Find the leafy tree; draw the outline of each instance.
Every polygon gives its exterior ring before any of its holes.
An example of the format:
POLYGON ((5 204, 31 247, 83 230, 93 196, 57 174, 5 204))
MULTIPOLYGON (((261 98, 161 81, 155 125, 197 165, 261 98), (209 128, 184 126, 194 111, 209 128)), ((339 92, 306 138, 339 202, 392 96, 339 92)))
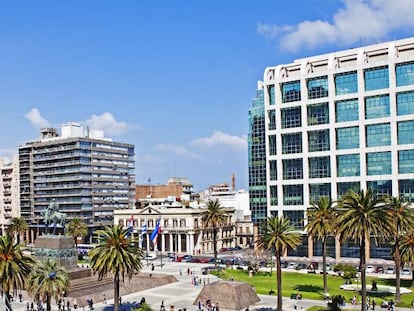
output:
POLYGON ((75 245, 76 249, 76 253, 78 250, 78 237, 82 237, 82 238, 86 236, 88 232, 88 228, 85 222, 81 219, 76 217, 76 218, 71 219, 66 225, 67 229, 66 228, 67 235, 71 236, 74 240, 75 245))
MULTIPOLYGON (((399 238, 399 249, 400 255, 404 264, 407 263, 411 262, 413 268, 414 264, 413 266, 414 260, 414 231, 412 228, 411 230, 407 232, 399 238)), ((413 269, 412 270, 412 286, 414 286, 414 269, 413 269)))
POLYGON ((340 198, 339 205, 337 223, 338 233, 342 241, 352 239, 355 243, 359 245, 359 249, 361 281, 361 291, 362 301, 361 310, 366 310, 367 297, 366 284, 366 253, 368 250, 370 238, 373 236, 376 243, 389 237, 389 233, 388 228, 392 225, 387 214, 383 199, 370 189, 356 192, 351 189, 340 198))
POLYGON ((289 218, 273 216, 268 218, 262 229, 261 234, 257 242, 259 249, 265 249, 269 250, 274 249, 275 253, 276 261, 277 297, 278 295, 277 304, 277 310, 282 310, 282 282, 281 259, 283 252, 289 248, 295 249, 301 242, 301 236, 293 227, 290 223, 289 218))
POLYGON ((69 287, 69 278, 66 270, 62 267, 54 260, 48 258, 48 259, 40 261, 36 264, 33 270, 30 274, 27 281, 27 291, 32 297, 34 301, 40 301, 41 296, 44 303, 46 299, 47 311, 51 311, 51 300, 52 296, 56 301, 61 297, 64 291, 68 291, 69 287))
POLYGON ((336 210, 334 207, 331 199, 327 197, 321 197, 318 201, 313 204, 307 211, 308 220, 308 224, 306 226, 308 233, 320 239, 322 243, 322 256, 324 293, 327 294, 328 290, 327 279, 326 263, 327 251, 327 238, 335 233, 333 224, 336 217, 336 210))
POLYGON ((132 311, 154 311, 147 303, 143 303, 137 308, 133 308, 132 311))
POLYGON ((6 305, 6 310, 11 310, 10 299, 11 293, 14 295, 20 290, 24 289, 25 281, 26 278, 29 274, 35 261, 29 256, 24 254, 23 251, 22 244, 14 243, 14 239, 9 235, 8 234, 0 236, 0 286, 4 290, 6 305))
POLYGON ((25 234, 28 229, 28 225, 26 221, 23 217, 16 217, 12 218, 11 223, 6 230, 9 235, 13 236, 17 236, 17 242, 20 243, 24 234, 25 234))
POLYGON ((357 273, 356 267, 353 266, 348 264, 339 264, 335 265, 333 270, 342 274, 343 279, 350 281, 354 278, 356 277, 357 273))
POLYGON ((216 200, 210 200, 206 203, 207 209, 201 213, 201 218, 203 225, 204 229, 212 229, 213 241, 214 258, 215 262, 215 267, 217 267, 217 232, 220 226, 226 222, 227 218, 227 213, 223 207, 221 206, 220 202, 217 198, 216 200))
POLYGON ((143 254, 141 249, 138 248, 128 229, 117 225, 113 225, 101 230, 97 230, 95 233, 98 243, 97 247, 93 249, 89 252, 90 264, 95 274, 98 273, 98 279, 101 280, 110 272, 114 278, 114 311, 119 311, 119 302, 120 280, 121 276, 123 281, 126 274, 130 280, 134 274, 139 272, 142 267, 141 258, 143 254))

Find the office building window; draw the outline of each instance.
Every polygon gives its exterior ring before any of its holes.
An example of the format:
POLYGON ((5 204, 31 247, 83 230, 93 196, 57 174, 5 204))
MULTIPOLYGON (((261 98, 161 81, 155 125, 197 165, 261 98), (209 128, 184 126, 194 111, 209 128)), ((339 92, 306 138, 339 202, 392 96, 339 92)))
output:
POLYGON ((366 157, 367 167, 367 175, 382 175, 391 174, 392 170, 391 161, 391 152, 376 152, 374 153, 367 153, 367 159, 366 157))
POLYGON ((308 95, 308 99, 312 99, 326 97, 328 96, 328 80, 327 76, 323 76, 325 77, 312 78, 307 80, 308 95))
POLYGON ((347 100, 339 101, 335 102, 336 114, 336 122, 341 122, 354 121, 359 119, 359 115, 358 108, 359 110, 358 100, 356 99, 349 99, 351 100, 347 100))
POLYGON ((341 149, 348 149, 359 148, 359 127, 355 127, 337 128, 336 131, 336 149, 340 150, 341 149))
POLYGON ((270 160, 269 162, 270 178, 271 181, 276 181, 277 179, 277 161, 275 160, 270 160))
POLYGON ((283 179, 287 180, 288 179, 302 179, 303 177, 303 160, 302 158, 300 159, 287 159, 282 161, 283 165, 283 179))
POLYGON ((378 195, 388 195, 392 196, 392 181, 390 180, 380 180, 378 181, 368 181, 367 184, 367 188, 371 189, 377 192, 378 195))
POLYGON ((325 197, 331 198, 331 184, 327 183, 320 183, 316 184, 310 184, 309 187, 310 198, 308 199, 310 200, 309 204, 313 204, 319 200, 320 198, 325 197))
POLYGON ((414 62, 410 62, 408 63, 401 63, 396 65, 396 83, 397 87, 401 86, 410 85, 414 84, 414 62))
POLYGON ((268 136, 269 138, 269 155, 275 155, 277 154, 276 141, 276 135, 270 135, 268 136))
POLYGON ((399 180, 399 194, 401 195, 410 202, 414 202, 414 180, 412 179, 408 179, 404 180, 399 180))
POLYGON ((275 130, 276 128, 276 115, 275 110, 271 109, 273 110, 268 110, 268 115, 269 121, 268 126, 269 130, 275 130))
POLYGON ((335 89, 336 95, 342 95, 354 93, 357 93, 358 91, 357 75, 356 71, 352 71, 354 72, 349 72, 336 75, 335 76, 335 89))
POLYGON ((360 176, 360 155, 358 154, 348 154, 346 155, 338 155, 337 158, 337 176, 339 177, 354 176, 360 176))
POLYGON ((402 145, 403 144, 414 144, 414 121, 402 121, 397 123, 398 143, 398 144, 402 145))
POLYGON ((310 131, 308 133, 308 148, 309 152, 322 151, 330 150, 330 146, 329 131, 327 128, 326 130, 310 131))
POLYGON ((378 96, 374 96, 365 98, 365 119, 370 119, 377 118, 386 117, 390 116, 390 106, 389 95, 382 95, 378 96))
POLYGON ((397 115, 403 115, 414 114, 414 91, 411 91, 407 92, 397 93, 397 115))
POLYGON ((282 102, 285 103, 289 102, 300 101, 301 100, 300 81, 294 81, 290 82, 282 83, 281 87, 282 97, 282 102))
POLYGON ((353 191, 358 192, 360 191, 360 183, 358 182, 339 182, 341 183, 337 183, 337 195, 338 199, 344 194, 348 191, 352 189, 353 191))
POLYGON ((284 185, 283 188, 283 194, 284 196, 283 201, 284 205, 303 205, 303 185, 299 184, 297 185, 284 185))
POLYGON ((410 173, 414 173, 414 150, 403 150, 398 152, 398 172, 401 174, 410 173))
POLYGON ((286 108, 281 110, 281 119, 282 117, 281 123, 281 127, 283 128, 287 128, 300 127, 302 123, 301 122, 301 107, 293 107, 291 108, 286 108))
POLYGON ((388 88, 389 86, 389 75, 388 68, 389 67, 385 66, 384 67, 372 68, 366 69, 364 72, 365 86, 365 90, 368 91, 388 88))
POLYGON ((296 210, 294 211, 283 211, 283 216, 289 219, 290 223, 296 231, 297 230, 304 231, 304 211, 300 210, 296 210))
POLYGON ((275 89, 274 85, 270 85, 268 86, 267 86, 269 102, 269 105, 273 105, 277 104, 275 102, 275 89))
POLYGON ((389 146, 391 143, 391 141, 390 124, 386 123, 384 124, 379 124, 367 125, 366 128, 366 146, 368 147, 383 146, 389 146))
POLYGON ((321 104, 308 105, 307 108, 307 119, 308 125, 312 125, 325 124, 329 123, 329 112, 328 103, 319 103, 321 104))
POLYGON ((282 153, 284 154, 301 153, 302 151, 302 133, 293 133, 289 134, 283 134, 282 137, 282 153))
POLYGON ((270 203, 272 206, 276 206, 278 205, 277 190, 277 186, 275 185, 271 185, 270 188, 270 203))
POLYGON ((329 155, 324 157, 315 157, 309 158, 309 178, 320 178, 329 177, 331 176, 330 169, 330 159, 329 155))

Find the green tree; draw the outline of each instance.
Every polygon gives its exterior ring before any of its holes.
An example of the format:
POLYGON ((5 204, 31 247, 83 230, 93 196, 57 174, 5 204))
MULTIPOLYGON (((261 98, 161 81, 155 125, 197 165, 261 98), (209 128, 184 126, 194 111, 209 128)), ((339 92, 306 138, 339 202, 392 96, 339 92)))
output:
POLYGON ((15 295, 18 290, 24 289, 25 281, 26 278, 29 274, 35 261, 29 256, 24 254, 22 245, 14 242, 14 238, 7 234, 0 236, 0 287, 5 291, 6 310, 11 310, 10 299, 10 294, 15 295))
POLYGON ((399 246, 399 250, 401 258, 403 263, 410 263, 411 261, 412 269, 412 286, 414 286, 414 255, 414 231, 412 228, 411 230, 405 233, 404 235, 400 236, 399 246))
POLYGON ((401 298, 400 288, 401 282, 401 277, 400 273, 401 265, 401 259, 399 241, 400 243, 400 236, 405 234, 410 228, 414 227, 414 211, 411 207, 411 204, 402 196, 398 197, 386 197, 385 201, 387 208, 387 213, 390 220, 393 225, 389 228, 393 246, 393 255, 395 264, 396 272, 396 286, 395 301, 399 302, 401 298))
POLYGON ((295 231, 293 227, 290 223, 289 218, 273 216, 269 217, 261 229, 261 234, 256 243, 260 249, 275 250, 276 263, 277 295, 277 310, 282 310, 282 282, 281 259, 283 252, 289 248, 296 249, 301 242, 301 237, 299 232, 295 231))
POLYGON ((17 242, 19 243, 23 240, 23 236, 26 232, 28 229, 28 225, 26 221, 23 217, 16 217, 12 218, 11 223, 8 227, 6 231, 12 236, 16 236, 17 238, 17 242))
POLYGON ((308 220, 308 224, 306 226, 308 233, 320 239, 322 243, 323 273, 324 292, 326 295, 328 291, 327 280, 326 262, 327 252, 326 248, 328 236, 335 234, 335 232, 333 224, 336 217, 336 210, 334 207, 331 199, 327 197, 321 197, 318 201, 313 204, 307 211, 308 220))
POLYGON ((42 297, 42 301, 46 303, 46 310, 51 311, 51 300, 52 296, 56 301, 61 297, 64 291, 68 291, 69 287, 69 278, 66 270, 62 267, 54 260, 48 258, 48 259, 40 261, 35 265, 27 280, 27 291, 34 301, 40 301, 40 297, 42 297))
POLYGON ((97 247, 93 249, 89 252, 90 265, 94 272, 94 273, 98 273, 98 279, 101 280, 110 272, 114 278, 114 311, 119 311, 119 302, 120 280, 121 276, 123 281, 126 274, 130 280, 133 275, 141 270, 142 266, 141 260, 142 254, 142 250, 137 247, 136 241, 134 241, 128 229, 117 225, 107 227, 103 230, 97 230, 95 233, 98 243, 97 247))
POLYGON ((373 237, 375 242, 382 241, 389 237, 389 233, 388 229, 391 225, 390 219, 387 215, 383 199, 370 189, 365 191, 361 190, 357 192, 350 190, 342 196, 338 204, 338 211, 339 215, 336 223, 339 236, 342 241, 352 239, 359 247, 359 252, 361 280, 361 291, 362 299, 361 310, 366 310, 366 298, 367 294, 366 289, 366 252, 368 251, 370 238, 373 237))
POLYGON ((85 222, 81 219, 76 217, 76 218, 71 219, 66 225, 66 231, 67 235, 71 236, 74 240, 76 251, 77 253, 78 249, 78 237, 82 238, 86 236, 88 232, 88 228, 85 222))
POLYGON ((207 210, 203 211, 201 215, 201 219, 205 230, 211 228, 212 232, 213 240, 213 249, 214 253, 215 267, 217 266, 217 234, 219 227, 225 223, 228 217, 227 213, 220 203, 218 199, 214 200, 209 200, 206 204, 207 210))

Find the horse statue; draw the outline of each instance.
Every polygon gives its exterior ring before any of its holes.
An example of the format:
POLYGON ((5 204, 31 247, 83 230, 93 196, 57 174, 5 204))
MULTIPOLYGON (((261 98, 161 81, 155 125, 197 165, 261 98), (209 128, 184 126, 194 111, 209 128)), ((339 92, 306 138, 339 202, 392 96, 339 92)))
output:
POLYGON ((65 227, 66 219, 66 214, 59 211, 59 207, 55 200, 53 199, 50 203, 48 207, 43 211, 43 215, 46 227, 46 233, 49 233, 49 228, 53 227, 53 232, 51 233, 55 234, 57 226, 61 226, 63 228, 65 227))

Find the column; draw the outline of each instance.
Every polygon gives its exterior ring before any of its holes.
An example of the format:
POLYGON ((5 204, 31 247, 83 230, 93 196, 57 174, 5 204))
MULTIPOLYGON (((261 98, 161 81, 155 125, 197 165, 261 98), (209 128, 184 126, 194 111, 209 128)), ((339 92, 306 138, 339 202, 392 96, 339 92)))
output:
POLYGON ((192 233, 193 234, 189 234, 189 239, 190 251, 193 252, 194 250, 194 254, 198 255, 197 254, 195 251, 194 244, 194 234, 192 233))
POLYGON ((181 235, 179 232, 177 235, 178 243, 178 247, 177 252, 180 253, 182 252, 181 239, 181 235))
POLYGON ((313 256, 313 236, 309 234, 308 237, 308 258, 312 258, 313 256))
POLYGON ((150 249, 150 241, 149 234, 146 233, 145 235, 146 241, 146 252, 149 253, 150 249))
POLYGON ((165 236, 162 232, 161 235, 161 252, 165 252, 165 236))
POLYGON ((170 233, 169 236, 170 237, 169 240, 169 250, 170 252, 174 252, 173 241, 173 234, 170 233))

